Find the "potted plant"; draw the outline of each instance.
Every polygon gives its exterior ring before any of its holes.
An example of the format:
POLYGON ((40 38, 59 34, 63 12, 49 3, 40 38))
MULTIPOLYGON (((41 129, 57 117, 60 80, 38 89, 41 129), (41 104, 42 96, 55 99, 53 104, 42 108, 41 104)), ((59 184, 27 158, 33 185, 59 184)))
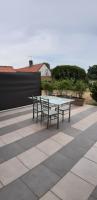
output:
POLYGON ((68 95, 68 91, 72 89, 72 81, 68 79, 63 80, 59 81, 58 80, 57 88, 59 91, 60 95, 58 96, 64 96, 64 92, 66 97, 68 95))
POLYGON ((72 89, 76 92, 75 103, 76 105, 81 106, 84 104, 84 100, 83 95, 86 90, 86 86, 87 87, 85 82, 81 80, 77 81, 76 82, 74 85, 74 88, 72 89))
POLYGON ((91 93, 91 97, 97 102, 97 81, 92 82, 89 86, 89 88, 91 93))
POLYGON ((53 91, 53 83, 52 82, 48 82, 48 83, 47 87, 48 95, 52 95, 53 91))
POLYGON ((53 89, 53 83, 48 81, 41 81, 41 88, 44 92, 45 90, 45 95, 52 95, 53 89))

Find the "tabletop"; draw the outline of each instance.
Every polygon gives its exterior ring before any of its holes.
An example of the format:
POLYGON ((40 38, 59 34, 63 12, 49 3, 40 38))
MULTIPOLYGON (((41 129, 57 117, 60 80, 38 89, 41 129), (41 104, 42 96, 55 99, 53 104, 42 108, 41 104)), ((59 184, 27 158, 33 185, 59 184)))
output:
POLYGON ((61 105, 73 102, 75 100, 72 99, 64 98, 53 96, 46 96, 42 95, 44 96, 36 96, 40 98, 40 97, 45 99, 49 99, 49 103, 52 104, 57 105, 61 105))

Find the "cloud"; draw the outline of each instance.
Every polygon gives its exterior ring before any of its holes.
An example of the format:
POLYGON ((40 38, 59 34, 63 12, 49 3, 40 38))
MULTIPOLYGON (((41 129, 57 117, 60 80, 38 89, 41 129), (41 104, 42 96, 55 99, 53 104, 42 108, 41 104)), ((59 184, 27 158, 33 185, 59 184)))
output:
POLYGON ((97 14, 96 10, 97 6, 97 1, 95 0, 52 0, 54 1, 48 0, 27 0, 15 1, 11 0, 7 1, 3 0, 4 1, 0 0, 0 55, 0 65, 11 65, 19 67, 20 66, 24 66, 28 64, 29 55, 30 57, 31 55, 34 62, 50 62, 51 66, 55 66, 59 64, 74 64, 79 65, 85 68, 88 68, 88 66, 97 63, 97 58, 96 54, 97 50, 97 14))

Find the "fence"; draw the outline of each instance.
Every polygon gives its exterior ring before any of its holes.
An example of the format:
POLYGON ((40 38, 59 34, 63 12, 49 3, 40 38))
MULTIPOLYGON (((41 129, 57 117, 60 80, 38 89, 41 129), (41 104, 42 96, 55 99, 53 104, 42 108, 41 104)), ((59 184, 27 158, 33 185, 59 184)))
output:
POLYGON ((40 78, 41 80, 40 73, 36 72, 38 73, 0 73, 0 110, 4 110, 7 109, 21 106, 29 104, 31 104, 31 100, 27 98, 32 95, 40 95, 41 93, 40 78))

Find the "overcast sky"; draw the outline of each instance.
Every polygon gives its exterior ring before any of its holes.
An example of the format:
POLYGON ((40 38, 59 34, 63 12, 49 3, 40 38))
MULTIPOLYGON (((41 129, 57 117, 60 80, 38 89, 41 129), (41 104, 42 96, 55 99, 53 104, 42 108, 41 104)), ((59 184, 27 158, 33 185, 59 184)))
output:
POLYGON ((0 0, 0 65, 11 65, 17 67, 23 67, 27 65, 29 59, 32 59, 34 63, 47 62, 53 67, 57 65, 66 64, 78 65, 86 69, 90 66, 97 63, 97 0, 0 0))

